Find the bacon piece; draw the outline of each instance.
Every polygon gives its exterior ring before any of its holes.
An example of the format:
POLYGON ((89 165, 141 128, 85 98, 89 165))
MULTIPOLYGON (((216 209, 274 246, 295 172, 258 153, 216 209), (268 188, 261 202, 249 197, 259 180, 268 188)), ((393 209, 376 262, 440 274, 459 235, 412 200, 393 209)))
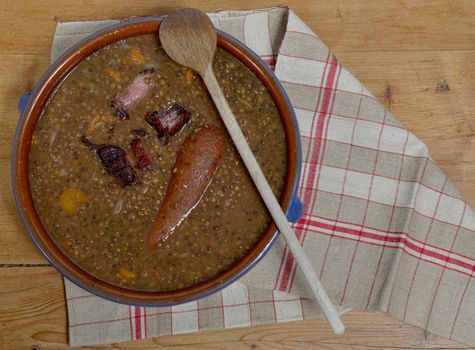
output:
POLYGON ((109 104, 111 108, 115 109, 115 115, 120 119, 124 120, 129 118, 128 110, 130 109, 132 105, 146 97, 150 89, 153 85, 151 78, 154 72, 154 68, 150 68, 139 73, 139 74, 127 88, 124 92, 116 96, 109 104))
POLYGON ((142 140, 140 139, 133 139, 130 144, 132 150, 137 160, 136 164, 136 168, 143 170, 147 168, 152 164, 151 160, 142 140))
POLYGON ((166 136, 172 136, 179 132, 183 127, 190 119, 190 113, 178 104, 175 104, 167 110, 162 112, 155 111, 147 115, 146 118, 147 123, 153 127, 157 132, 159 138, 166 136))
POLYGON ((127 157, 126 153, 121 147, 114 145, 105 145, 100 147, 95 151, 101 160, 102 164, 108 173, 116 178, 116 181, 123 187, 136 184, 140 182, 138 178, 137 174, 131 165, 127 157))
POLYGON ((96 145, 92 143, 83 135, 82 142, 85 144, 91 149, 95 149, 97 154, 101 161, 101 162, 107 173, 115 177, 117 183, 123 187, 140 183, 140 181, 135 171, 131 165, 126 152, 120 147, 116 145, 96 145))
POLYGON ((185 139, 177 156, 174 169, 169 182, 167 191, 162 201, 159 212, 148 234, 147 241, 147 248, 151 251, 157 249, 163 241, 165 241, 198 204, 212 180, 214 174, 224 153, 225 143, 225 133, 220 129, 213 126, 206 126, 197 129, 185 139))

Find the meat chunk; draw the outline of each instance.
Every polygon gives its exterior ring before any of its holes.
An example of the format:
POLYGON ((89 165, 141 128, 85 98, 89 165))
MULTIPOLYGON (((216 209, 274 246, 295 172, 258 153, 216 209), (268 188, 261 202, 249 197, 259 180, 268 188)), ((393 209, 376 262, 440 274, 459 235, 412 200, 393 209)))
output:
POLYGON ((131 165, 126 152, 120 147, 116 145, 94 145, 84 136, 81 141, 91 149, 95 149, 98 156, 103 166, 107 173, 115 177, 117 183, 124 187, 140 183, 137 173, 131 165))
POLYGON ((145 147, 143 140, 139 139, 135 139, 131 141, 131 148, 134 154, 137 161, 136 164, 136 168, 143 170, 149 167, 152 163, 149 155, 145 147))
POLYGON ((147 123, 153 127, 157 132, 159 138, 166 136, 172 136, 179 132, 183 127, 190 119, 190 113, 178 104, 175 104, 167 110, 161 112, 155 111, 147 115, 146 118, 147 123))
POLYGON ((139 73, 139 74, 127 88, 123 93, 116 96, 115 99, 110 102, 110 107, 115 109, 115 115, 120 119, 124 120, 129 119, 129 115, 128 110, 136 103, 141 100, 145 98, 149 92, 153 84, 151 79, 154 72, 153 68, 146 70, 139 73))

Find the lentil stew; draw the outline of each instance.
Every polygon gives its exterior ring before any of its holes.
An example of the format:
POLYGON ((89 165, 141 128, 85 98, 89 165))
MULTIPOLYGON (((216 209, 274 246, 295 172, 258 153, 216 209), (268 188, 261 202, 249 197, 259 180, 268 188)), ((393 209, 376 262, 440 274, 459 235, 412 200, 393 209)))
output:
MULTIPOLYGON (((146 235, 159 212, 173 174, 179 171, 176 166, 177 156, 186 139, 196 130, 205 126, 225 129, 201 80, 194 72, 171 61, 157 43, 154 35, 144 35, 126 39, 103 48, 78 65, 52 96, 35 129, 30 150, 30 185, 35 207, 45 227, 63 251, 85 270, 110 283, 130 289, 148 291, 167 291, 188 287, 209 279, 232 266, 255 244, 270 222, 270 217, 227 134, 223 154, 209 184, 199 202, 166 240, 154 251, 145 250, 146 235), (165 116, 158 126, 156 116, 165 116)), ((222 49, 218 49, 214 62, 215 74, 275 194, 280 195, 285 177, 286 161, 285 135, 276 107, 264 86, 240 61, 222 49)))

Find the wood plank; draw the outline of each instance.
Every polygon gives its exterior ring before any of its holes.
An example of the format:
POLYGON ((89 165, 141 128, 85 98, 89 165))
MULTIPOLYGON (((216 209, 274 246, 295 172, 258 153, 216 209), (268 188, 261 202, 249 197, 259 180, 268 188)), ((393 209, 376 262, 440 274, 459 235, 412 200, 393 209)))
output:
MULTIPOLYGON (((361 349, 371 347, 412 349, 433 348, 460 349, 468 347, 449 340, 426 334, 420 329, 396 320, 383 313, 351 312, 343 317, 348 330, 341 338, 334 335, 323 320, 295 322, 283 324, 170 336, 98 347, 102 349, 150 349, 158 347, 165 349, 205 349, 218 348, 241 349, 274 349, 278 348, 295 349, 307 348, 318 349, 361 349)), ((0 350, 39 348, 43 350, 67 348, 66 314, 62 280, 52 267, 39 267, 37 268, 0 268, 0 350)))
MULTIPOLYGON (((363 53, 359 52, 342 52, 338 55, 341 61, 407 126, 428 145, 433 157, 454 182, 470 205, 475 208, 475 107, 475 100, 472 95, 475 90, 475 50, 453 51, 411 51, 363 53), (450 91, 438 92, 435 87, 440 80, 446 80, 449 86, 450 91), (387 86, 391 87, 390 102, 386 96, 387 86)), ((0 75, 5 78, 0 81, 0 112, 3 117, 3 126, 0 132, 0 176, 7 181, 0 182, 0 191, 2 198, 0 205, 0 243, 3 248, 0 252, 0 263, 44 263, 44 260, 33 246, 25 234, 18 217, 11 194, 9 165, 11 148, 11 141, 18 116, 16 107, 18 99, 22 92, 29 90, 49 64, 49 54, 0 54, 3 63, 0 67, 0 75)))
MULTIPOLYGON (((475 49, 475 3, 470 0, 438 0, 434 1, 414 0, 391 1, 387 0, 368 0, 346 1, 342 0, 310 1, 288 0, 288 5, 337 52, 348 51, 363 51, 457 49, 475 49)), ((196 0, 177 1, 171 0, 163 0, 158 3, 152 0, 136 0, 131 7, 128 2, 92 0, 78 1, 44 0, 38 7, 27 1, 4 0, 0 5, 0 10, 3 15, 0 25, 0 52, 49 52, 56 21, 127 17, 163 14, 179 7, 197 7, 205 11, 215 11, 219 9, 241 9, 274 6, 275 0, 242 0, 238 1, 228 0, 203 2, 196 0)))
POLYGON ((45 261, 26 235, 20 221, 12 195, 10 169, 11 149, 12 141, 19 115, 17 108, 17 104, 21 94, 32 89, 36 82, 49 65, 49 54, 0 54, 0 77, 0 113, 2 120, 2 126, 0 130, 0 176, 2 180, 0 184, 0 247, 0 264, 11 263, 45 263, 45 261))

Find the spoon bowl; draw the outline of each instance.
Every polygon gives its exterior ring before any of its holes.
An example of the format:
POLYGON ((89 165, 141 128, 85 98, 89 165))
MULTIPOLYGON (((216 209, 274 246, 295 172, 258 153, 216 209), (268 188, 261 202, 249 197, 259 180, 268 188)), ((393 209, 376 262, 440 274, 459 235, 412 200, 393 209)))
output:
POLYGON ((183 8, 168 15, 161 25, 159 33, 160 42, 170 57, 178 63, 193 69, 203 76, 209 64, 213 60, 217 45, 217 36, 216 31, 211 21, 207 18, 203 21, 203 13, 198 10, 190 8, 183 8), (194 28, 191 32, 188 28, 194 28))

